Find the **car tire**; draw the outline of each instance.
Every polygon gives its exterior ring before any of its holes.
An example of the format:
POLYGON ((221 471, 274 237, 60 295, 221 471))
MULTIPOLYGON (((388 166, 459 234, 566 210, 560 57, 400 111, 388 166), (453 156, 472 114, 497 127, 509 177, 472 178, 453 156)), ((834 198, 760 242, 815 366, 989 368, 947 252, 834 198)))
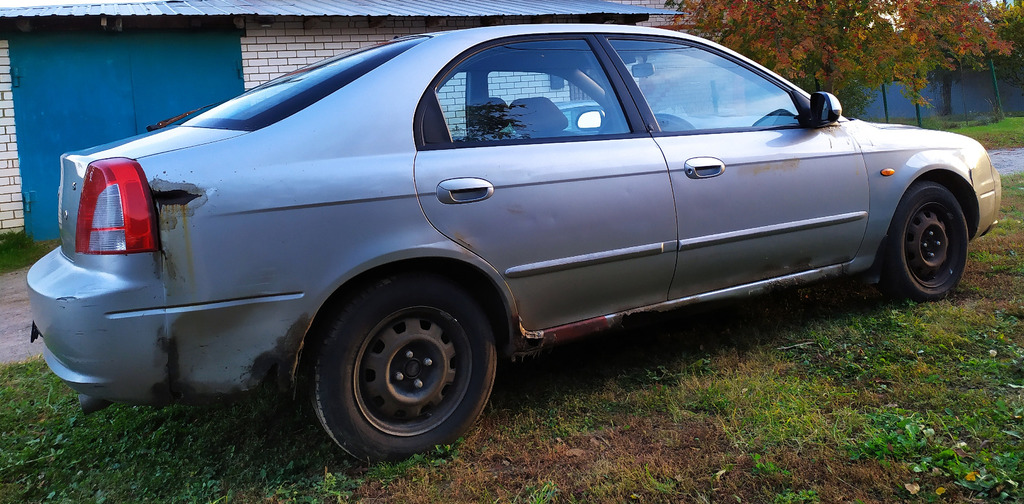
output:
POLYGON ((355 296, 329 325, 315 361, 313 401, 319 420, 335 442, 355 457, 365 461, 398 460, 456 440, 468 430, 483 410, 494 382, 496 359, 493 331, 483 310, 461 287, 439 275, 416 274, 389 278, 376 283, 355 296))
POLYGON ((966 221, 960 204, 949 190, 943 186, 932 182, 919 182, 910 186, 898 205, 890 225, 884 255, 880 287, 883 292, 893 297, 921 302, 941 299, 948 295, 958 284, 964 272, 967 255, 968 234, 966 221))

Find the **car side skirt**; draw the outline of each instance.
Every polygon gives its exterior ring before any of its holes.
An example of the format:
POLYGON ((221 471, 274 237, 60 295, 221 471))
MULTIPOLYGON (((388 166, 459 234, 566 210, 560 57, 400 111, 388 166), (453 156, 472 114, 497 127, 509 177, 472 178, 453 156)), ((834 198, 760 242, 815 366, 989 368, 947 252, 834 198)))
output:
POLYGON ((529 330, 520 325, 521 337, 517 339, 513 359, 534 355, 549 347, 566 343, 593 334, 623 327, 624 321, 631 316, 647 313, 652 314, 668 312, 693 305, 717 301, 736 300, 809 283, 845 276, 856 272, 851 270, 851 263, 844 263, 814 269, 704 293, 675 299, 664 302, 540 330, 529 330))

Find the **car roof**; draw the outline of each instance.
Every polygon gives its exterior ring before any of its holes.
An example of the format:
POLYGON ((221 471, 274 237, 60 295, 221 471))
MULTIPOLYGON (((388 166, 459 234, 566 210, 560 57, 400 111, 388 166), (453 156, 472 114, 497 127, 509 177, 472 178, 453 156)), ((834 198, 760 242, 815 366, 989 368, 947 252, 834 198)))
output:
POLYGON ((530 24, 493 26, 434 32, 425 35, 432 37, 444 38, 455 37, 462 39, 475 39, 483 41, 510 36, 565 33, 569 34, 590 33, 615 34, 668 36, 691 40, 703 40, 681 32, 658 28, 626 25, 574 23, 564 23, 562 24, 530 24))

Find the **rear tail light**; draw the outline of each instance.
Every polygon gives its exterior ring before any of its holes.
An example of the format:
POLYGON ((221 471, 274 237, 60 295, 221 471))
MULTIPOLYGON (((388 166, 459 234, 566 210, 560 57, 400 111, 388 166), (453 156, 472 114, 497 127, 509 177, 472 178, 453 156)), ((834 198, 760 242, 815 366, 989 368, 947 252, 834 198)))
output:
POLYGON ((93 162, 88 167, 84 178, 78 213, 76 239, 76 252, 86 254, 120 254, 157 251, 156 221, 153 203, 147 180, 139 162, 125 158, 111 158, 93 162))

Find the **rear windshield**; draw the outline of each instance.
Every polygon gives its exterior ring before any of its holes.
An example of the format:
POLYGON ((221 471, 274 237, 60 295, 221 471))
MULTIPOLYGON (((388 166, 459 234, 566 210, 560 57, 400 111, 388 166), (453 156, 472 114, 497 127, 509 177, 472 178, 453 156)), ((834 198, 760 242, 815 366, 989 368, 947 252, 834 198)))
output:
POLYGON ((183 125, 211 128, 253 131, 274 123, 299 111, 332 93, 426 39, 426 37, 416 36, 401 39, 339 55, 297 70, 261 85, 188 121, 183 125))

